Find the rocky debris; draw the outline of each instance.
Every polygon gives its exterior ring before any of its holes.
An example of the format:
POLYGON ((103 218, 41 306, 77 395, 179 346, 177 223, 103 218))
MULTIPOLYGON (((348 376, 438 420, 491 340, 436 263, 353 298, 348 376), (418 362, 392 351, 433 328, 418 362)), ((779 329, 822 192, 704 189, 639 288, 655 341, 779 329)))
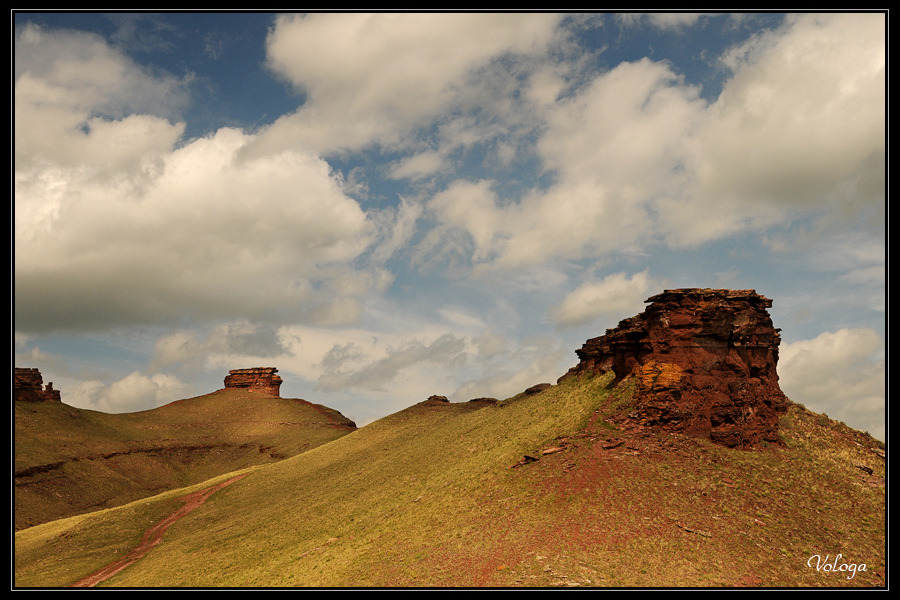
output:
POLYGON ((24 368, 14 367, 14 401, 39 402, 61 402, 60 392, 53 389, 52 382, 49 382, 44 386, 41 373, 37 368, 24 368))
POLYGON ((751 447, 763 441, 781 443, 777 434, 778 418, 787 410, 787 399, 780 389, 776 370, 780 337, 767 311, 773 302, 751 290, 685 288, 665 291, 648 299, 649 305, 643 313, 624 320, 601 337, 590 339, 576 352, 581 362, 560 379, 579 373, 615 373, 615 386, 633 385, 637 408, 627 416, 632 423, 704 437, 729 447, 751 447))
POLYGON ((428 405, 449 403, 449 399, 445 396, 436 395, 432 395, 422 404, 430 404, 428 405))
POLYGON ((552 384, 548 383, 541 383, 528 388, 523 392, 527 395, 534 395, 552 387, 552 384))
POLYGON ((877 475, 873 475, 873 476, 866 478, 865 481, 870 487, 885 487, 885 478, 877 475))
POLYGON ((469 400, 468 403, 471 405, 478 405, 482 406, 491 405, 495 405, 499 403, 499 401, 497 398, 489 397, 482 397, 469 400))
POLYGON ((225 377, 224 384, 226 389, 246 389, 251 392, 265 394, 277 397, 280 397, 280 387, 283 381, 281 377, 277 375, 277 368, 271 367, 254 367, 256 368, 230 370, 229 375, 225 377))
POLYGON ((675 523, 678 527, 689 533, 693 533, 707 538, 711 538, 712 534, 706 531, 701 530, 692 528, 684 525, 680 523, 675 523))
POLYGON ((528 455, 524 455, 521 459, 509 467, 510 469, 517 468, 521 466, 535 462, 539 460, 538 458, 528 455))

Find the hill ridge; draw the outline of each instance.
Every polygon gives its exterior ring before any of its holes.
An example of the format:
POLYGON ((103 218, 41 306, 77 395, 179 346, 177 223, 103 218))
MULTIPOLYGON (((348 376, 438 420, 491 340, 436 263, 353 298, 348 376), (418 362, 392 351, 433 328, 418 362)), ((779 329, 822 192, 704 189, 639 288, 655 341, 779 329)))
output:
MULTIPOLYGON (((249 465, 239 471, 259 474, 231 485, 168 530, 163 544, 101 585, 133 587, 709 587, 886 587, 885 444, 786 399, 778 387, 775 366, 780 337, 766 311, 771 301, 751 291, 686 288, 651 296, 648 309, 581 347, 578 365, 553 384, 538 384, 508 399, 480 398, 454 404, 438 394, 280 461, 249 465), (845 558, 831 570, 821 568, 822 556, 845 558)), ((145 529, 176 510, 182 487, 129 504, 31 527, 16 533, 16 586, 68 585, 129 551, 145 529)), ((206 403, 251 399, 248 389, 227 389, 169 406, 173 418, 206 403)), ((286 400, 257 392, 254 400, 271 407, 286 400)), ((32 410, 66 410, 48 403, 29 405, 32 410)), ((325 421, 336 416, 322 406, 325 421)), ((215 476, 221 482, 239 470, 215 476)))
POLYGON ((238 389, 225 389, 144 411, 114 415, 72 407, 61 402, 35 401, 14 401, 15 431, 15 527, 19 529, 86 511, 113 506, 250 465, 280 460, 356 430, 355 424, 335 410, 299 399, 280 398, 238 389))

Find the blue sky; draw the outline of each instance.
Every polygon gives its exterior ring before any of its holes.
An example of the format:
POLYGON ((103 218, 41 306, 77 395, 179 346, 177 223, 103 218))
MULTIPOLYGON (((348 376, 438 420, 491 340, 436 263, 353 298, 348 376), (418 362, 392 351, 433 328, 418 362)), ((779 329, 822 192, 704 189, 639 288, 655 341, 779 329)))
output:
POLYGON ((70 405, 116 413, 141 410, 219 389, 229 369, 275 365, 285 381, 281 394, 328 405, 363 424, 439 393, 457 401, 486 396, 505 398, 539 382, 553 382, 575 363, 580 344, 644 309, 644 299, 669 287, 751 288, 772 299, 774 324, 782 329, 780 383, 791 399, 885 439, 886 18, 885 14, 526 14, 15 13, 14 17, 15 365, 39 368, 70 405))

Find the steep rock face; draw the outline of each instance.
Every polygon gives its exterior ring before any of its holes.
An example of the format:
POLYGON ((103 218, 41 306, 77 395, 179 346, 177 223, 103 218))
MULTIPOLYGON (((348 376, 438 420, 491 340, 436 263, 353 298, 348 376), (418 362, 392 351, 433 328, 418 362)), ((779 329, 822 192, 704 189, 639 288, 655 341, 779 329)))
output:
POLYGON ((22 368, 14 367, 14 400, 32 402, 61 402, 60 392, 52 388, 52 382, 48 382, 46 386, 43 385, 42 375, 38 369, 34 368, 22 368))
POLYGON ((778 384, 777 365, 780 336, 767 311, 773 302, 751 290, 724 290, 688 288, 665 291, 646 300, 650 304, 643 313, 622 321, 604 336, 588 340, 577 353, 581 361, 569 373, 591 372, 599 374, 614 371, 617 385, 634 384, 637 409, 629 415, 630 420, 640 424, 702 436, 730 447, 750 447, 762 441, 778 442, 777 430, 778 418, 787 409, 787 401, 778 384))
POLYGON ((229 375, 225 377, 224 384, 226 389, 230 388, 247 389, 252 392, 265 394, 280 397, 280 387, 283 381, 280 376, 276 375, 278 369, 271 367, 257 367, 255 368, 230 370, 229 375))

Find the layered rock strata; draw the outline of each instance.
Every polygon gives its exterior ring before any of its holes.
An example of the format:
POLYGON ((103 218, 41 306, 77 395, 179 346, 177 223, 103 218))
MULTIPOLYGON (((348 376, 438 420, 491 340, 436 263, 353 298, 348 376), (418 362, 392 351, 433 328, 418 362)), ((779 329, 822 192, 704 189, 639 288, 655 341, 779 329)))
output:
POLYGON ((638 424, 702 436, 730 447, 752 447, 763 441, 778 443, 778 417, 786 411, 787 401, 778 384, 777 365, 780 336, 767 311, 773 302, 751 290, 732 290, 688 288, 665 291, 648 299, 649 306, 643 313, 622 321, 604 336, 588 340, 576 353, 581 361, 564 377, 578 373, 614 373, 616 385, 633 385, 637 407, 628 417, 638 424))
POLYGON ((281 377, 277 375, 277 368, 269 367, 257 367, 255 368, 230 370, 229 375, 225 377, 224 384, 226 389, 246 389, 251 392, 265 394, 277 397, 280 397, 280 387, 283 381, 281 377))
POLYGON ((52 382, 49 382, 44 386, 41 373, 37 368, 22 368, 14 367, 14 400, 18 401, 37 402, 61 402, 60 392, 53 389, 52 382))

